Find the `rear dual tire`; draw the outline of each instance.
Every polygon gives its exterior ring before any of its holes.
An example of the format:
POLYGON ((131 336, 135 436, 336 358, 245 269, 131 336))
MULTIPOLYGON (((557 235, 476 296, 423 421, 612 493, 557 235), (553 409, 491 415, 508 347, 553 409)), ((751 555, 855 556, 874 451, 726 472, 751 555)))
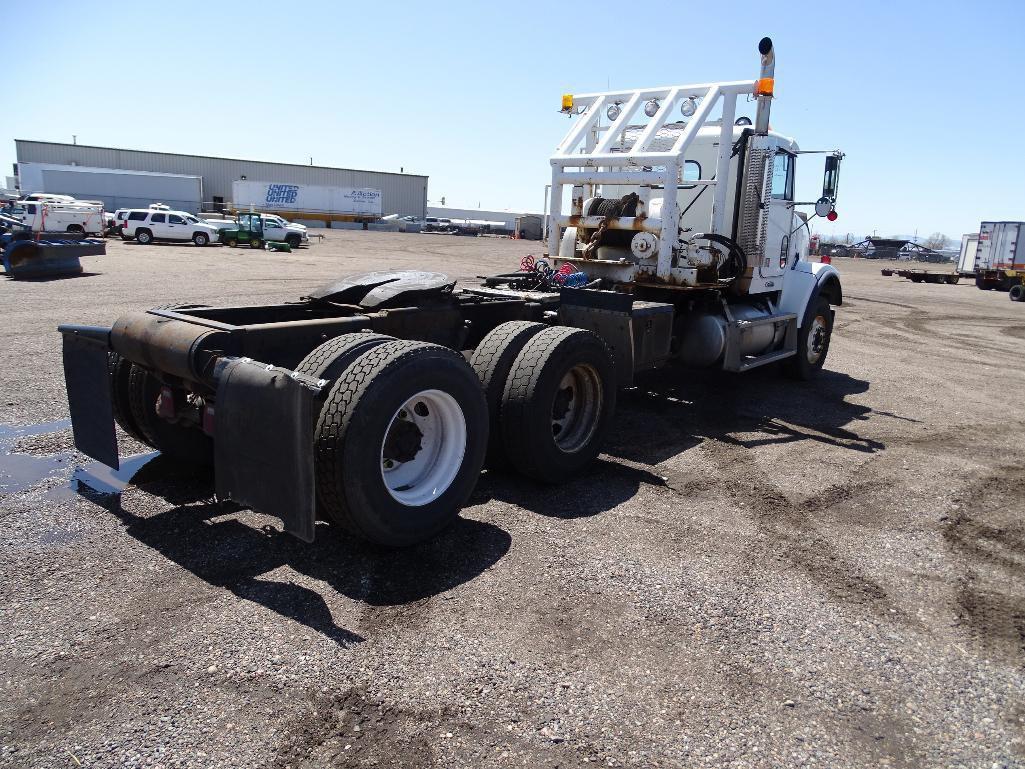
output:
MULTIPOLYGON (((178 462, 189 465, 212 466, 214 454, 213 440, 197 426, 186 425, 168 421, 156 414, 156 406, 162 387, 160 380, 152 373, 132 363, 128 379, 128 403, 132 421, 145 443, 178 462)), ((185 392, 178 391, 176 397, 185 397, 185 392)))
MULTIPOLYGON (((406 546, 427 539, 451 523, 471 494, 483 465, 488 435, 488 410, 478 379, 461 355, 444 347, 421 342, 391 341, 373 344, 343 367, 322 406, 315 431, 315 461, 318 503, 326 515, 347 530, 373 542, 390 546, 406 546)), ((345 344, 341 358, 352 353, 345 344)))
POLYGON ((587 330, 523 322, 510 322, 498 326, 482 340, 471 360, 485 390, 493 431, 487 461, 492 468, 512 467, 530 478, 549 484, 564 481, 581 470, 598 455, 614 414, 616 397, 614 366, 608 349, 599 337, 587 330))

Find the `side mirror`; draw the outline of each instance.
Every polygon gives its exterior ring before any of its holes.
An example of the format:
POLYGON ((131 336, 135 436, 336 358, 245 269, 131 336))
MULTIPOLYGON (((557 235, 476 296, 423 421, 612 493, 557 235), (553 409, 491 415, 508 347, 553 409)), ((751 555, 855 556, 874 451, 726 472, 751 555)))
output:
POLYGON ((827 156, 825 160, 825 167, 823 181, 822 197, 830 200, 835 201, 837 194, 840 165, 841 160, 843 156, 842 153, 836 153, 827 156))

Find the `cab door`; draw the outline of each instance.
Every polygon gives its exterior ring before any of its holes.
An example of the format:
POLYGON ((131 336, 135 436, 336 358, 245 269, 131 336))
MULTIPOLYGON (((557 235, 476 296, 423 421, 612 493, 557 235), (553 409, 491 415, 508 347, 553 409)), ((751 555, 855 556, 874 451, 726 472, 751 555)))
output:
POLYGON ((765 203, 767 214, 764 254, 758 270, 761 278, 773 278, 783 275, 796 258, 793 240, 794 220, 794 186, 796 166, 796 155, 779 149, 772 160, 769 197, 765 203))
POLYGON ((280 220, 269 217, 263 217, 263 224, 264 239, 274 241, 284 241, 285 231, 280 220))

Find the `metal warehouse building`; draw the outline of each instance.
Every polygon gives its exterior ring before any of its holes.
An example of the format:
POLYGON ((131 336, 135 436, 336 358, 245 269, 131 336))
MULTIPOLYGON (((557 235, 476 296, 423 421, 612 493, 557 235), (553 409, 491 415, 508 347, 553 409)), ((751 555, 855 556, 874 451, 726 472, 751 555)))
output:
MULTIPOLYGON (((242 180, 329 187, 368 188, 380 190, 383 214, 426 216, 428 176, 236 159, 123 149, 18 139, 15 143, 18 164, 46 164, 64 167, 63 180, 76 166, 92 170, 91 174, 81 174, 78 187, 92 185, 104 187, 96 190, 80 189, 66 192, 79 198, 103 200, 109 209, 140 206, 138 185, 145 181, 135 177, 131 200, 120 200, 112 174, 95 173, 99 170, 118 170, 201 178, 202 207, 210 210, 232 201, 232 182, 242 180)), ((65 192, 61 190, 22 190, 23 194, 34 192, 65 192)))

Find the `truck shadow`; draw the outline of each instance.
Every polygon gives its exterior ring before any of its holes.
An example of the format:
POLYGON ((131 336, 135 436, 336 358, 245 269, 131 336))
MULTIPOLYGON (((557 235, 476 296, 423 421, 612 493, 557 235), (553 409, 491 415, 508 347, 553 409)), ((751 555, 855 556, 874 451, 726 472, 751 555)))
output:
POLYGON ((130 536, 155 550, 209 584, 224 589, 315 630, 343 646, 365 640, 362 636, 337 625, 321 588, 299 582, 322 581, 339 594, 371 606, 384 607, 423 601, 474 579, 504 556, 512 542, 508 533, 492 524, 461 518, 435 538, 414 547, 392 550, 360 542, 327 524, 318 522, 315 542, 309 545, 269 525, 256 529, 235 517, 240 509, 236 504, 213 501, 213 474, 198 475, 158 456, 133 475, 132 484, 150 495, 166 499, 173 507, 153 515, 137 515, 124 508, 120 494, 96 494, 84 488, 79 493, 121 518, 130 536), (271 579, 262 575, 287 566, 302 576, 298 579, 271 579))
POLYGON ((748 447, 808 441, 869 454, 885 449, 883 442, 862 436, 850 428, 851 423, 868 420, 872 414, 908 421, 917 421, 847 401, 847 397, 869 391, 870 383, 838 372, 824 371, 814 382, 798 382, 784 378, 769 367, 738 375, 714 371, 692 371, 671 367, 651 373, 620 395, 616 423, 605 451, 612 456, 647 464, 660 463, 711 438, 748 447))
POLYGON ((654 467, 709 440, 750 447, 808 441, 865 453, 875 453, 886 448, 881 441, 861 436, 849 426, 875 415, 902 420, 918 421, 847 401, 847 397, 869 391, 869 382, 827 370, 813 382, 797 382, 784 378, 769 367, 739 375, 721 372, 695 371, 671 367, 641 377, 636 386, 619 392, 616 417, 603 449, 606 459, 599 459, 582 474, 559 486, 548 486, 502 472, 488 472, 481 478, 474 501, 481 503, 494 497, 544 515, 563 518, 585 517, 605 512, 634 497, 641 485, 668 487, 669 483, 654 467))

